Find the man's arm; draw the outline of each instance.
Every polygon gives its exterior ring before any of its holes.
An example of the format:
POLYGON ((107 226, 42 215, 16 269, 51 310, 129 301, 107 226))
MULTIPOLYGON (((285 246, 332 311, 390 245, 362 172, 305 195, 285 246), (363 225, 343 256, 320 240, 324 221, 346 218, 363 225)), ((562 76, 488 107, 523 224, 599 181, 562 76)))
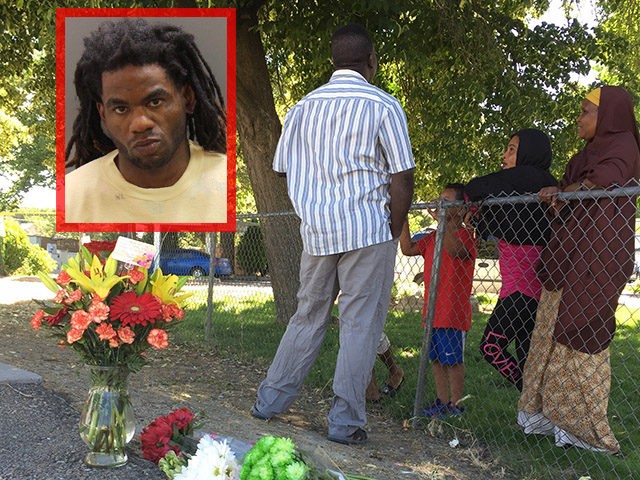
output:
POLYGON ((392 175, 390 189, 391 234, 394 239, 400 237, 403 226, 407 219, 407 214, 411 204, 414 187, 414 169, 410 169, 392 175))

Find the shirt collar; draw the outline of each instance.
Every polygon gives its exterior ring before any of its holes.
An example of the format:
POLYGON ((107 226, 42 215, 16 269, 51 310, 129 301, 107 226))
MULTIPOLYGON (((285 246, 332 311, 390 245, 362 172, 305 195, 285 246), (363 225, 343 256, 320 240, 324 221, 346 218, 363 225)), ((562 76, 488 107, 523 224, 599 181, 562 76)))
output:
POLYGON ((358 72, 354 70, 348 69, 339 69, 334 71, 331 77, 330 82, 339 78, 350 77, 354 79, 359 79, 367 83, 368 83, 364 76, 358 72))

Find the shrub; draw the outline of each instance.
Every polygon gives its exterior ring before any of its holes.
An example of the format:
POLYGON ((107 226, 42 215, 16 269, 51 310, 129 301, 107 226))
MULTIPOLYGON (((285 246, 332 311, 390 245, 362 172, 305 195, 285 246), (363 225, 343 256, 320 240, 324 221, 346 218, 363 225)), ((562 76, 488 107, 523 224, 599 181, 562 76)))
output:
POLYGON ((4 219, 6 232, 2 245, 2 255, 4 262, 7 275, 33 275, 39 272, 51 272, 57 265, 45 249, 30 243, 28 237, 17 222, 12 219, 4 219))
POLYGON ((265 276, 268 272, 268 267, 263 235, 259 226, 249 226, 245 233, 241 237, 238 246, 237 255, 237 259, 240 269, 251 275, 259 274, 265 276))

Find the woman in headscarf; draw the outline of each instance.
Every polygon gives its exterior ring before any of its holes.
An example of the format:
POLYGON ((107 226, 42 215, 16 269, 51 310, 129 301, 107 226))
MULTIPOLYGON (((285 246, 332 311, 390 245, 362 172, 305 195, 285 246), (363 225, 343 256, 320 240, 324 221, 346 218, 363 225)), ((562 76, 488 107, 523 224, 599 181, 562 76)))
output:
POLYGON ((573 200, 560 204, 555 197, 556 193, 595 189, 610 189, 617 186, 636 185, 640 172, 640 140, 631 97, 623 88, 606 86, 590 92, 582 103, 581 113, 577 120, 578 134, 588 143, 568 163, 564 176, 557 186, 540 190, 540 199, 553 205, 552 234, 547 247, 542 254, 539 274, 543 289, 524 378, 524 387, 519 403, 518 421, 526 433, 553 434, 557 446, 571 445, 616 455, 621 448, 608 423, 607 412, 611 378, 609 347, 616 329, 615 312, 619 297, 633 269, 634 233, 636 197, 623 197, 573 200))
MULTIPOLYGON (((522 372, 529 348, 531 333, 534 327, 537 307, 542 287, 534 271, 548 236, 549 224, 541 204, 536 203, 512 203, 480 207, 476 228, 481 237, 493 236, 498 239, 499 262, 502 284, 497 303, 487 323, 480 346, 480 353, 497 371, 520 390, 522 389, 522 372), (511 343, 515 343, 515 356, 507 350, 511 343)), ((549 172, 552 154, 549 138, 542 131, 534 129, 522 129, 512 136, 503 155, 502 170, 494 173, 471 180, 464 190, 470 200, 478 200, 493 196, 518 195, 537 192, 544 187, 556 184, 556 180, 549 172)))

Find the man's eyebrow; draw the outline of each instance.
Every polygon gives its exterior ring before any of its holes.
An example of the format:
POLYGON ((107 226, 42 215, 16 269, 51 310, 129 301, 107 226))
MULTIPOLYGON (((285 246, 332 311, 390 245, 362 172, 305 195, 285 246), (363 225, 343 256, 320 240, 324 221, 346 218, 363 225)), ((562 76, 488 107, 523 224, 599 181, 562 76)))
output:
MULTIPOLYGON (((165 97, 170 94, 167 90, 161 87, 158 87, 146 95, 143 100, 143 103, 146 103, 155 98, 161 97, 165 97)), ((122 99, 115 97, 106 99, 108 100, 104 103, 106 107, 120 106, 124 105, 128 105, 128 102, 122 99)))
POLYGON ((160 97, 165 97, 170 94, 167 90, 161 87, 158 87, 145 96, 144 101, 145 103, 155 98, 160 97))
POLYGON ((116 97, 117 98, 108 98, 106 102, 104 102, 104 106, 109 107, 127 105, 127 101, 120 99, 116 97))

